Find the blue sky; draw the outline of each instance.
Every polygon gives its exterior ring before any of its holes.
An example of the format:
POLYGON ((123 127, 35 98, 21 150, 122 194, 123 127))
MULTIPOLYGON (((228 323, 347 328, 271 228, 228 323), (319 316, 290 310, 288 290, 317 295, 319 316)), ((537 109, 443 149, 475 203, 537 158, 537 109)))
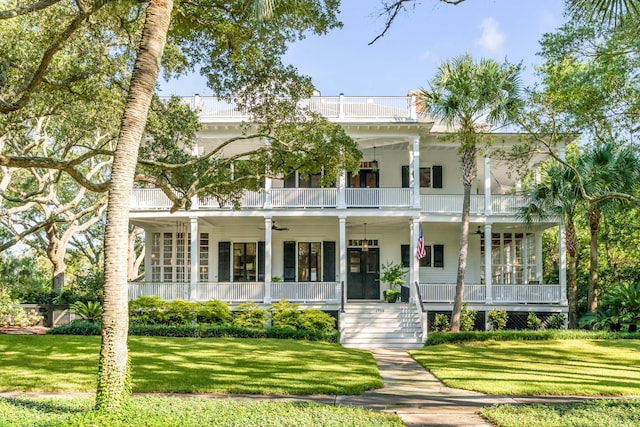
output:
MULTIPOLYGON (((310 37, 291 46, 284 60, 295 66, 304 74, 311 76, 316 88, 324 95, 381 96, 406 94, 409 90, 424 87, 435 73, 437 65, 443 60, 469 52, 474 58, 489 57, 501 61, 506 58, 511 62, 522 62, 526 68, 523 81, 528 85, 532 82, 533 66, 540 61, 536 55, 542 34, 553 31, 565 21, 563 14, 564 1, 558 0, 468 0, 456 6, 445 4, 436 0, 417 0, 415 9, 398 16, 388 34, 371 46, 367 44, 383 29, 384 21, 377 17, 380 6, 380 0, 343 0, 340 18, 345 26, 321 37, 310 37)), ((161 83, 161 94, 190 95, 196 93, 203 95, 213 95, 199 75, 190 75, 174 81, 161 83)))

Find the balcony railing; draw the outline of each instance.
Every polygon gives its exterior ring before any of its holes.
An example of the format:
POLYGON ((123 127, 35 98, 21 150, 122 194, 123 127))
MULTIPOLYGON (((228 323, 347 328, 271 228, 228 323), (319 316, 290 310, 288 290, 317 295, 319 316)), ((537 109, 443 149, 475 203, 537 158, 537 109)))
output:
MULTIPOLYGON (((560 285, 555 284, 537 285, 523 285, 492 285, 491 290, 491 299, 494 304, 499 303, 559 303, 561 298, 561 292, 560 285)), ((456 284, 420 284, 420 285, 421 294, 424 302, 437 302, 450 303, 454 301, 456 284)), ((486 289, 485 285, 477 284, 469 284, 464 286, 464 292, 463 301, 472 302, 486 302, 486 289)))
MULTIPOLYGON (((339 204, 339 188, 272 188, 271 193, 271 207, 276 208, 336 208, 339 204)), ((412 206, 412 192, 410 188, 344 188, 345 207, 366 208, 381 208, 408 207, 412 206)), ((151 188, 133 189, 131 200, 131 210, 168 210, 172 204, 166 196, 160 189, 151 188)), ((436 214, 460 214, 462 207, 462 195, 420 195, 422 212, 436 214)), ((493 195, 491 198, 492 214, 499 215, 517 215, 518 208, 525 205, 528 199, 522 196, 506 195, 493 195)), ((240 207, 247 209, 260 209, 265 206, 266 194, 264 190, 256 192, 246 190, 240 200, 240 207)), ((481 195, 473 195, 471 199, 470 213, 478 215, 485 214, 485 197, 481 195)), ((214 198, 208 197, 200 200, 198 209, 229 209, 231 206, 221 206, 214 198)))
POLYGON ((319 302, 340 303, 340 286, 339 282, 275 282, 271 284, 271 296, 274 301, 284 299, 288 301, 305 303, 314 302, 319 302))
MULTIPOLYGON (((315 96, 300 102, 300 106, 307 108, 329 119, 338 121, 343 120, 364 119, 369 121, 398 122, 413 122, 417 120, 415 101, 415 97, 401 96, 397 97, 389 96, 369 97, 340 95, 342 96, 315 96)), ((235 103, 219 99, 215 97, 186 96, 181 99, 199 113, 200 118, 204 121, 212 122, 219 121, 244 121, 250 118, 248 114, 238 109, 235 103)), ((168 99, 166 96, 160 99, 168 99)))

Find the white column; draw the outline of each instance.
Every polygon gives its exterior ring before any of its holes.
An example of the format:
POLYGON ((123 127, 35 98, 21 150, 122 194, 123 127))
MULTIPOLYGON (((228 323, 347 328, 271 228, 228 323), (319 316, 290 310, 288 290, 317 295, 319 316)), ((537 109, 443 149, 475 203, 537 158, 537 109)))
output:
POLYGON ((543 257, 542 240, 542 233, 537 231, 534 235, 535 243, 535 259, 536 275, 536 279, 538 283, 542 284, 543 276, 543 265, 542 261, 543 257))
POLYGON ((346 209, 346 194, 345 196, 346 188, 346 171, 343 170, 340 175, 338 181, 338 192, 337 209, 346 209))
POLYGON ((347 261, 346 238, 346 216, 340 216, 339 219, 339 281, 344 284, 344 291, 343 298, 346 302, 347 294, 347 261))
MULTIPOLYGON (((199 198, 196 194, 191 197, 191 209, 199 209, 199 198)), ((194 158, 199 156, 199 147, 197 143, 193 145, 192 150, 192 155, 194 158)), ((195 97, 196 101, 199 105, 199 96, 197 95, 195 97)))
POLYGON ((567 272, 566 259, 566 234, 564 224, 561 223, 559 226, 559 283, 561 292, 560 301, 561 304, 566 305, 567 303, 567 280, 566 276, 567 272))
POLYGON ((265 288, 264 301, 265 304, 269 304, 272 302, 271 291, 272 263, 272 217, 264 217, 265 227, 265 261, 265 273, 264 284, 265 288))
POLYGON ((410 233, 411 237, 410 256, 411 279, 410 288, 410 301, 415 301, 415 298, 417 298, 415 287, 415 282, 419 282, 419 261, 416 256, 417 248, 417 243, 419 236, 420 217, 413 217, 411 224, 410 233))
POLYGON ((491 215, 492 211, 491 196, 491 173, 490 158, 485 156, 484 161, 484 184, 485 206, 485 215, 491 215))
POLYGON ((492 286, 492 248, 491 241, 492 225, 488 223, 484 227, 484 231, 485 271, 485 279, 486 303, 490 305, 493 301, 492 286))
POLYGON ((198 287, 200 269, 199 264, 199 240, 198 217, 190 217, 190 232, 191 236, 190 240, 191 256, 190 293, 190 300, 197 300, 198 296, 198 292, 197 285, 198 287))
POLYGON ((264 190, 265 194, 264 205, 264 209, 271 209, 272 207, 271 191, 272 185, 272 179, 266 176, 265 181, 265 185, 264 190))
POLYGON ((419 136, 412 136, 412 142, 410 156, 410 161, 409 168, 410 172, 409 176, 410 182, 410 186, 413 190, 413 208, 420 208, 421 204, 420 203, 420 148, 419 143, 420 139, 419 136))

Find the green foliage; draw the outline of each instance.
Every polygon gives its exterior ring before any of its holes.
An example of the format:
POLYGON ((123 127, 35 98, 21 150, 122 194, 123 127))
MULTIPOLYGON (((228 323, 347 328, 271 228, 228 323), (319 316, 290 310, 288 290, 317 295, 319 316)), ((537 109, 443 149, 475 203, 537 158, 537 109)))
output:
POLYGON ((85 304, 81 301, 77 301, 69 306, 73 311, 84 319, 91 322, 95 322, 99 321, 102 317, 103 308, 100 302, 96 302, 90 301, 85 304))
POLYGON ((383 291, 383 294, 384 300, 390 303, 395 303, 401 295, 401 291, 400 290, 392 289, 387 289, 383 291))
POLYGON ((462 305, 460 320, 460 331, 471 331, 474 329, 477 312, 476 310, 468 310, 468 303, 464 302, 462 305))
POLYGON ((266 325, 267 311, 260 308, 257 304, 249 302, 250 303, 244 303, 238 306, 233 312, 233 319, 232 321, 233 325, 245 328, 254 328, 263 329, 266 325))
POLYGON ((166 312, 168 303, 157 296, 141 296, 129 302, 129 311, 130 323, 136 323, 149 325, 168 324, 168 316, 166 312))
POLYGON ((611 289, 602 297, 600 305, 595 312, 587 313, 580 318, 580 326, 596 330, 634 332, 640 330, 640 282, 632 285, 624 283, 620 284, 616 287, 611 289))
POLYGON ((317 309, 311 309, 309 310, 303 310, 300 315, 298 321, 299 329, 303 330, 323 332, 329 333, 335 331, 335 327, 336 319, 329 314, 317 309))
POLYGON ((197 323, 214 324, 223 324, 228 323, 231 319, 231 313, 228 305, 221 301, 217 300, 211 300, 206 302, 200 303, 196 306, 197 323))
POLYGON ((449 330, 450 329, 450 325, 449 318, 446 314, 439 313, 435 315, 434 320, 433 327, 433 331, 438 332, 445 332, 449 330))
POLYGON ((18 397, 0 401, 0 412, 7 424, 14 427, 49 426, 81 427, 85 426, 102 427, 133 427, 216 426, 267 425, 275 427, 294 426, 307 427, 326 426, 379 427, 400 427, 404 425, 397 415, 348 406, 323 405, 309 402, 301 403, 282 401, 215 399, 172 397, 149 397, 135 398, 128 406, 120 410, 107 412, 95 411, 89 398, 38 398, 18 397))
POLYGON ((300 322, 300 312, 298 309, 298 305, 290 303, 283 299, 276 303, 272 304, 270 308, 271 314, 271 323, 273 328, 283 328, 298 329, 300 322))
POLYGON ((562 313, 558 313, 551 316, 547 319, 547 328, 550 329, 563 329, 565 324, 566 316, 562 313))
POLYGON ((0 288, 9 291, 11 298, 15 299, 23 303, 33 303, 40 304, 51 303, 56 296, 51 287, 50 277, 50 273, 44 265, 45 260, 41 257, 28 253, 25 255, 15 256, 3 251, 0 260, 0 288))
POLYGON ((502 309, 494 309, 489 312, 488 317, 489 321, 492 325, 492 329, 498 331, 502 330, 506 327, 508 319, 508 314, 506 310, 502 309))
POLYGON ((32 314, 27 314, 23 308, 19 305, 19 301, 11 298, 7 290, 0 288, 0 326, 30 326, 35 325, 41 321, 43 317, 32 314))
POLYGON ((404 277, 408 270, 404 268, 401 263, 394 263, 390 261, 387 263, 382 265, 381 272, 380 280, 384 283, 389 284, 391 290, 396 290, 405 283, 404 277))
POLYGON ((534 312, 529 312, 527 318, 527 328, 531 330, 538 330, 542 328, 542 320, 539 318, 537 316, 534 312))
POLYGON ((628 333, 602 331, 598 332, 579 330, 564 330, 548 329, 546 330, 535 330, 517 331, 513 330, 495 331, 480 331, 462 332, 454 334, 443 332, 433 332, 429 333, 425 345, 429 346, 450 343, 478 342, 487 341, 529 341, 552 340, 606 340, 629 339, 640 339, 640 332, 628 333))
POLYGON ((166 305, 166 309, 167 321, 169 325, 186 325, 195 323, 196 317, 196 303, 186 301, 179 299, 177 299, 170 302, 166 305))
POLYGON ((93 322, 88 320, 76 320, 67 324, 61 325, 51 328, 48 332, 48 334, 57 335, 83 335, 88 336, 101 334, 101 324, 97 322, 93 322))

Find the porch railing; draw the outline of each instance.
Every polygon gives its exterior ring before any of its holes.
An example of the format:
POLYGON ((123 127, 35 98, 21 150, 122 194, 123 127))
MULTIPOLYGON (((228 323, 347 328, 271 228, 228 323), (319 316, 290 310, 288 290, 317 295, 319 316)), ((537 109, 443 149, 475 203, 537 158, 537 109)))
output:
POLYGON ((310 302, 323 302, 340 303, 340 282, 271 282, 271 295, 273 301, 284 299, 288 301, 305 303, 310 302))
MULTIPOLYGON (((130 282, 128 292, 129 300, 142 296, 149 296, 156 295, 165 300, 170 301, 178 299, 201 301, 206 301, 214 299, 230 303, 253 302, 263 303, 265 299, 265 282, 204 282, 196 284, 193 289, 189 283, 166 283, 130 282)), ((272 282, 271 287, 271 297, 273 301, 284 299, 288 301, 308 303, 313 302, 339 303, 341 294, 340 282, 272 282)))
MULTIPOLYGON (((300 105, 320 114, 329 119, 366 119, 378 121, 415 121, 417 118, 415 102, 415 97, 407 96, 378 96, 374 97, 354 96, 342 96, 316 96, 300 101, 300 105)), ((187 96, 182 98, 184 102, 198 111, 201 118, 210 121, 234 121, 249 120, 249 115, 245 112, 240 110, 234 102, 230 102, 214 97, 187 96)), ((161 97, 161 99, 168 99, 168 97, 161 97)))
MULTIPOLYGON (((264 193, 261 191, 245 191, 240 198, 239 202, 241 207, 248 208, 259 208, 263 207, 264 203, 264 193)), ((202 208, 209 209, 230 208, 232 205, 221 206, 215 198, 211 197, 206 197, 199 200, 199 207, 202 208)))
MULTIPOLYGON (((491 299, 492 303, 559 303, 561 298, 561 292, 560 285, 555 284, 537 285, 492 285, 491 290, 491 299)), ((420 286, 423 302, 444 302, 449 303, 454 301, 456 284, 424 284, 423 282, 420 286)), ((484 302, 487 300, 486 295, 486 286, 482 284, 465 284, 464 291, 463 301, 472 302, 484 302)))
POLYGON ((345 188, 345 200, 347 207, 407 207, 411 205, 411 199, 412 191, 408 188, 345 188))
POLYGON ((276 188, 271 190, 271 199, 272 207, 280 208, 295 207, 336 207, 337 203, 337 188, 276 188))

